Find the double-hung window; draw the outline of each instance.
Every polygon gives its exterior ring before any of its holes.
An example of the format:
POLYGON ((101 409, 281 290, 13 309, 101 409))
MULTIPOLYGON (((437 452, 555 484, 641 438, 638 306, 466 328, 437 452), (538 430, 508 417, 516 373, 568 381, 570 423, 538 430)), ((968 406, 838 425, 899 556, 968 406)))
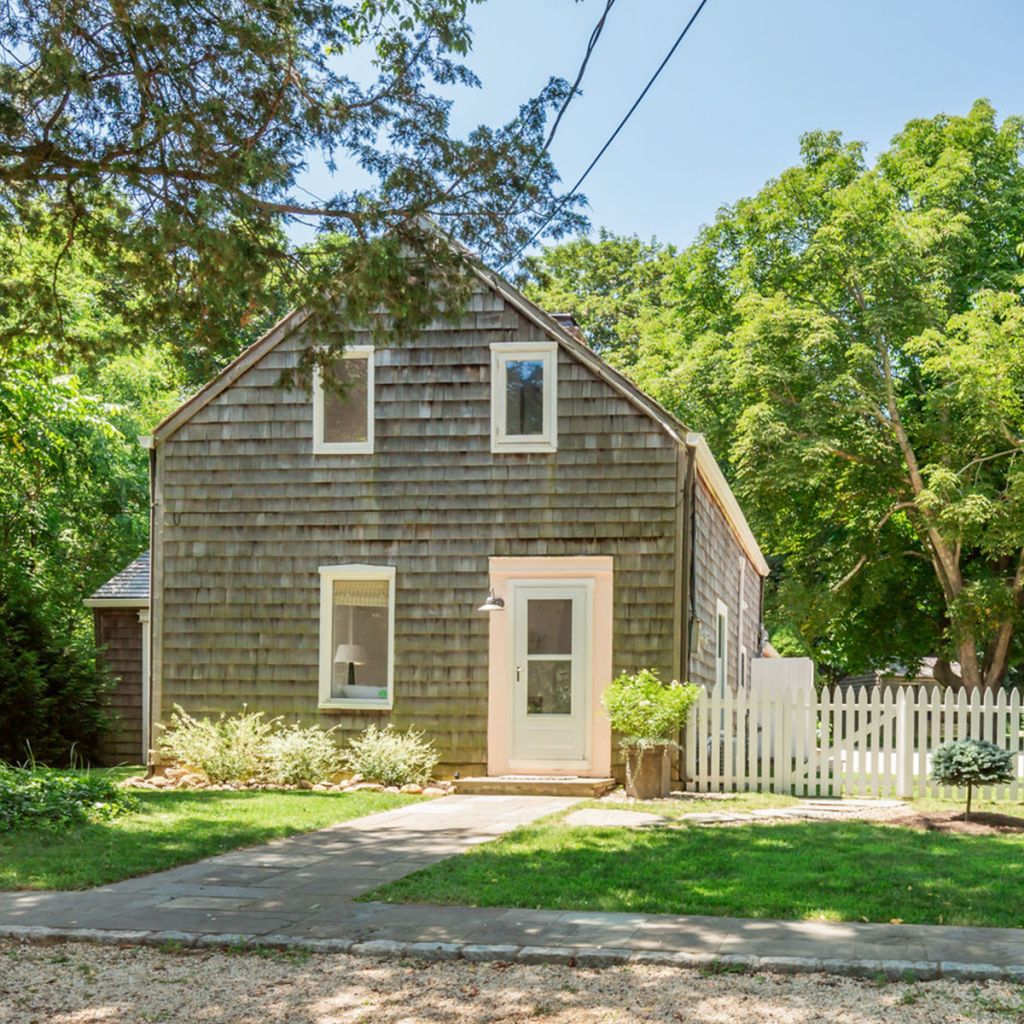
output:
POLYGON ((314 422, 313 451, 318 454, 372 454, 374 449, 374 346, 351 346, 333 366, 336 387, 326 387, 318 372, 314 376, 313 399, 313 418, 314 422))
POLYGON ((557 342, 522 343, 492 344, 492 452, 547 452, 557 450, 557 342))
POLYGON ((395 568, 390 566, 364 565, 339 565, 320 567, 321 618, 320 642, 319 704, 321 708, 355 709, 362 708, 390 708, 393 703, 394 622, 395 600, 395 568))

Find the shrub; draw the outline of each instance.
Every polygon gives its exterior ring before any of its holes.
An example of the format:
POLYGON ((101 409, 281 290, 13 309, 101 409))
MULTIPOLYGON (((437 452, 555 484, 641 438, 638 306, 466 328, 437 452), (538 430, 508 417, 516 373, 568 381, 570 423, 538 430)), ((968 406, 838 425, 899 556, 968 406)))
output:
POLYGON ((294 783, 304 780, 315 782, 325 780, 341 768, 341 757, 339 749, 331 737, 333 730, 325 730, 317 726, 303 728, 294 723, 270 736, 266 746, 266 772, 269 778, 277 782, 294 783))
POLYGON ((205 718, 198 720, 190 716, 179 705, 174 705, 170 728, 156 741, 160 751, 180 765, 201 773, 214 782, 254 779, 264 776, 269 739, 279 719, 264 721, 262 712, 247 712, 244 705, 241 713, 229 717, 223 714, 215 721, 205 718))
POLYGON ((390 724, 381 731, 372 723, 357 737, 350 741, 349 748, 341 757, 345 766, 369 779, 390 786, 401 786, 409 783, 424 784, 429 782, 439 757, 431 741, 424 740, 422 733, 411 729, 404 733, 394 730, 390 724))
POLYGON ((98 744, 111 719, 104 703, 109 682, 97 667, 94 651, 79 641, 67 637, 56 624, 42 597, 23 581, 15 577, 0 580, 0 761, 20 762, 30 757, 43 764, 68 764, 73 757, 89 760, 96 752, 98 744))
POLYGON ((138 802, 132 795, 116 786, 107 778, 92 773, 64 773, 41 768, 15 768, 0 764, 0 834, 25 829, 61 830, 96 821, 107 820, 138 808, 138 802))
POLYGON ((941 785, 956 787, 966 787, 967 793, 965 820, 969 818, 971 809, 972 787, 976 785, 1007 783, 1013 780, 1016 772, 1014 755, 995 744, 975 739, 963 739, 942 744, 934 753, 930 778, 941 785))
POLYGON ((679 731, 686 723, 690 707, 698 698, 699 690, 696 685, 674 681, 665 686, 654 670, 644 669, 632 675, 624 673, 611 682, 602 697, 603 704, 613 728, 622 736, 622 747, 646 747, 664 744, 673 744, 679 731))

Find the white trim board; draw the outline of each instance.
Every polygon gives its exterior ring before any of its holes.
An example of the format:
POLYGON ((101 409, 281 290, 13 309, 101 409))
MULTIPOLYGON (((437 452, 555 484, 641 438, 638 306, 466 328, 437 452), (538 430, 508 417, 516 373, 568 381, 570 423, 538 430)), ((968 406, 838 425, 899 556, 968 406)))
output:
POLYGON ((686 436, 686 445, 696 453, 697 467, 730 524, 743 549, 760 575, 765 578, 769 572, 769 567, 735 497, 702 434, 689 432, 686 436))

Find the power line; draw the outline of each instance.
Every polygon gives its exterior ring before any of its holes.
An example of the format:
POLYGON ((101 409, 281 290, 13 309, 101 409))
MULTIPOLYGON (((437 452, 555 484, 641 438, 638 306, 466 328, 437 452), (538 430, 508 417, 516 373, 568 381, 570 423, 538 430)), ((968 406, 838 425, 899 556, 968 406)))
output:
POLYGON ((548 217, 537 229, 524 245, 498 269, 502 270, 517 259, 540 235, 560 210, 575 194, 634 113, 674 54, 708 1, 700 0, 699 4, 668 52, 642 91, 614 131, 569 192, 557 204, 548 217))

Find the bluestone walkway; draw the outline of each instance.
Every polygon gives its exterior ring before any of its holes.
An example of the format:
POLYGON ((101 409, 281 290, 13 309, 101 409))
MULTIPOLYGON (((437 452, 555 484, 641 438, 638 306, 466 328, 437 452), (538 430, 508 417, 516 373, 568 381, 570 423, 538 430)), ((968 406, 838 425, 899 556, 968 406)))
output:
POLYGON ((692 966, 719 960, 722 965, 769 970, 832 970, 847 974, 931 977, 1010 977, 1024 981, 1024 930, 807 921, 779 921, 695 916, 355 903, 358 895, 575 803, 571 798, 508 796, 454 796, 349 821, 321 830, 83 892, 0 892, 0 937, 210 945, 241 941, 248 945, 289 946, 388 955, 563 962, 594 966, 631 962, 661 962, 692 966))

